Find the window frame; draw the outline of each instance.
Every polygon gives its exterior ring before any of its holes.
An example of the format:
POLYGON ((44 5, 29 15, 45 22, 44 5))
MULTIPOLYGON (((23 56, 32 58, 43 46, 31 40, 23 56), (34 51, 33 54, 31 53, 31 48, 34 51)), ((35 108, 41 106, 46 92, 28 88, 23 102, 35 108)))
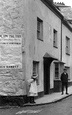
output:
POLYGON ((58 34, 57 30, 53 29, 53 47, 58 48, 58 44, 57 35, 58 34))
POLYGON ((66 36, 66 54, 69 55, 70 55, 70 38, 66 36))
POLYGON ((39 62, 37 61, 33 61, 33 72, 36 72, 37 76, 38 74, 37 85, 39 85, 39 62), (35 66, 35 67, 34 68, 34 66, 35 66))
POLYGON ((41 20, 41 19, 37 17, 37 39, 43 41, 43 20, 41 20))
POLYGON ((58 81, 59 77, 59 64, 55 62, 55 79, 57 79, 58 81), (57 66, 57 71, 56 68, 56 64, 57 66), (56 78, 56 76, 57 76, 57 77, 56 78))

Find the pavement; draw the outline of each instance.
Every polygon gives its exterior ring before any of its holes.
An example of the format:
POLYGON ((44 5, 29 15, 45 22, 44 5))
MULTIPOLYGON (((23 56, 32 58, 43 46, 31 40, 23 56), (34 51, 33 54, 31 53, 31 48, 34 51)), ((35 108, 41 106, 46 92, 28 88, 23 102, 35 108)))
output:
MULTIPOLYGON (((54 103, 62 100, 72 95, 72 86, 71 86, 69 87, 68 88, 68 95, 67 95, 65 90, 63 95, 62 96, 61 92, 56 92, 46 95, 45 95, 42 97, 35 99, 36 104, 35 102, 35 104, 26 103, 28 104, 24 104, 20 107, 34 106, 42 105, 54 103)), ((18 107, 20 106, 8 106, 10 105, 2 106, 4 105, 0 106, 0 109, 5 109, 8 108, 6 109, 13 107, 11 108, 15 107, 13 108, 18 107)))
POLYGON ((37 105, 41 105, 48 104, 52 103, 57 102, 68 97, 72 95, 72 86, 68 87, 68 96, 66 93, 64 89, 64 93, 65 94, 61 95, 61 92, 57 92, 46 95, 45 95, 42 97, 35 100, 36 104, 37 105))

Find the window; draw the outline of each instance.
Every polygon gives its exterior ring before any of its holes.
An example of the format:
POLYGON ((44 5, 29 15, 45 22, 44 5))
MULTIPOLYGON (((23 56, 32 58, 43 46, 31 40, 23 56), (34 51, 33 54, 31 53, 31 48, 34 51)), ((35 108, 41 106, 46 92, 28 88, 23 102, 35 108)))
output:
POLYGON ((70 67, 65 66, 65 67, 67 70, 68 76, 69 81, 70 79, 70 67))
POLYGON ((38 79, 37 83, 39 84, 39 62, 35 61, 33 61, 33 72, 34 72, 38 75, 38 79))
POLYGON ((66 35, 66 54, 70 55, 70 37, 69 39, 66 35))
POLYGON ((55 79, 59 79, 59 64, 57 63, 55 63, 55 79))
POLYGON ((57 32, 54 28, 53 33, 53 46, 57 48, 57 32))
POLYGON ((43 21, 41 19, 37 18, 37 39, 44 41, 43 40, 43 21))

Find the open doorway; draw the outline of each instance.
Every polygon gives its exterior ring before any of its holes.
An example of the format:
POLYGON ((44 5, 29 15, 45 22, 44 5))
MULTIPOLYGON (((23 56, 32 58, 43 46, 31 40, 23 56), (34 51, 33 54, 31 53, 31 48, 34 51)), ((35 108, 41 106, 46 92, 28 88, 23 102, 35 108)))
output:
POLYGON ((43 58, 44 59, 43 63, 44 61, 44 94, 49 94, 50 92, 50 66, 53 60, 57 60, 55 57, 47 53, 46 52, 43 58))
POLYGON ((49 94, 50 88, 50 63, 48 59, 49 58, 44 58, 44 94, 49 94))

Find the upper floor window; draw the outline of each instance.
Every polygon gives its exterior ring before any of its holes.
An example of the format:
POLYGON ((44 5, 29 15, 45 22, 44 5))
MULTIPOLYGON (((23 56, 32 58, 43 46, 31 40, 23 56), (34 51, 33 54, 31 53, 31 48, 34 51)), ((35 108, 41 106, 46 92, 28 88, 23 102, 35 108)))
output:
POLYGON ((66 35, 66 54, 69 55, 70 55, 70 37, 69 39, 66 35))
POLYGON ((37 39, 42 40, 43 40, 43 21, 41 19, 37 18, 37 39))
POLYGON ((54 28, 53 31, 53 46, 57 48, 57 32, 54 28))

